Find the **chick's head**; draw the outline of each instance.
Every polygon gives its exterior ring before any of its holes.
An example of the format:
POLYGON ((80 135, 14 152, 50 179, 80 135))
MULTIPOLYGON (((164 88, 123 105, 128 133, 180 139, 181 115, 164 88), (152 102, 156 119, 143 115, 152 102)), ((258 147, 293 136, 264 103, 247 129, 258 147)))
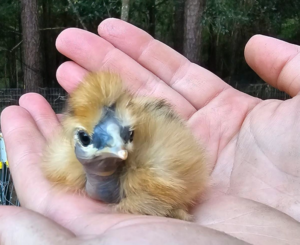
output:
POLYGON ((133 151, 134 141, 134 127, 137 118, 132 111, 132 96, 123 89, 122 83, 117 75, 105 73, 99 74, 89 74, 72 94, 71 92, 68 102, 68 109, 63 124, 65 132, 71 140, 77 160, 82 164, 86 177, 86 182, 85 187, 87 194, 93 198, 109 203, 118 203, 122 197, 120 190, 120 180, 119 176, 130 151, 133 151))

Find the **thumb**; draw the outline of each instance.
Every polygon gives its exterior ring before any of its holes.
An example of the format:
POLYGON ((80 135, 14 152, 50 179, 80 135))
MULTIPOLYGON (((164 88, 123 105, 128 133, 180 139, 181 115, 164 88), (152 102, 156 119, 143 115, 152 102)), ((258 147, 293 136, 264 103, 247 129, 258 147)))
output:
POLYGON ((0 206, 0 245, 21 245, 27 244, 36 245, 45 244, 43 245, 61 244, 69 244, 70 240, 76 239, 74 235, 69 231, 50 220, 39 214, 20 207, 4 206, 0 206))
POLYGON ((261 35, 255 35, 250 39, 246 45, 245 50, 245 58, 249 66, 266 82, 272 86, 287 93, 292 97, 296 95, 300 92, 300 81, 298 69, 299 68, 300 60, 299 51, 300 53, 300 47, 296 45, 273 38, 261 35))

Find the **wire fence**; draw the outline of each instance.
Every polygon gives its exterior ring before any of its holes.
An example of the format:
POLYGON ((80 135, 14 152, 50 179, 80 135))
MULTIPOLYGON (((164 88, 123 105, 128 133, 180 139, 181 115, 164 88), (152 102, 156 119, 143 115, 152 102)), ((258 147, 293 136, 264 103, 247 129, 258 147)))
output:
POLYGON ((0 205, 7 205, 20 206, 20 204, 17 197, 16 191, 15 191, 11 175, 8 167, 6 164, 2 164, 0 171, 0 205))
POLYGON ((251 84, 245 87, 235 87, 239 90, 243 92, 252 96, 260 98, 264 100, 269 99, 274 99, 285 100, 291 98, 289 95, 284 92, 277 89, 267 84, 251 84))
MULTIPOLYGON (((57 113, 61 113, 64 107, 66 99, 67 99, 67 93, 61 88, 39 88, 35 91, 30 90, 32 91, 29 92, 34 92, 39 94, 43 96, 50 104, 55 112, 57 113)), ((6 107, 12 105, 18 105, 20 97, 28 92, 24 89, 19 89, 9 88, 7 89, 0 89, 0 112, 6 107)))
MULTIPOLYGON (((9 163, 7 160, 4 141, 1 134, 0 135, 0 200, 0 205, 12 205, 19 206, 20 204, 17 197, 9 170, 9 163)), ((266 84, 250 84, 249 86, 242 88, 237 87, 237 89, 250 95, 263 99, 276 99, 285 100, 291 98, 287 94, 276 89, 266 84)), ((35 91, 43 96, 49 103, 52 107, 55 112, 59 113, 63 112, 67 96, 66 92, 61 88, 40 88, 35 91)), ((28 91, 21 89, 0 89, 0 113, 6 107, 12 105, 17 105, 20 97, 28 91)), ((0 132, 1 130, 1 124, 0 126, 0 132)))
MULTIPOLYGON (((0 133, 0 205, 7 205, 20 206, 15 189, 13 184, 12 177, 9 170, 9 164, 7 159, 4 141, 0 133)), ((61 88, 48 88, 46 89, 40 88, 33 92, 39 93, 48 101, 52 108, 56 113, 60 113, 63 111, 67 97, 67 93, 61 88)), ((0 89, 0 113, 5 108, 12 105, 18 105, 20 97, 27 92, 25 89, 0 89)), ((1 130, 1 124, 0 126, 0 132, 1 130)))
POLYGON ((15 192, 13 183, 11 179, 11 177, 8 166, 8 162, 7 160, 5 146, 2 134, 0 134, 0 205, 14 205, 19 206, 19 202, 17 198, 16 192, 15 192))

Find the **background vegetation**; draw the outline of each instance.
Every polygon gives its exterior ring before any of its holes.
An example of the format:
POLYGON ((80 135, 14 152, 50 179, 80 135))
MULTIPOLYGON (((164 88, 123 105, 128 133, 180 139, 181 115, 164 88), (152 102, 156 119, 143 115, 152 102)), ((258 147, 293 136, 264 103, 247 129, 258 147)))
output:
POLYGON ((260 33, 279 38, 300 45, 300 1, 290 0, 154 0, 95 0, 91 1, 81 0, 0 0, 0 88, 30 88, 59 87, 55 75, 57 67, 67 59, 55 50, 55 39, 62 30, 69 27, 79 27, 96 33, 98 24, 107 17, 120 17, 145 30, 158 39, 172 47, 193 61, 203 66, 235 86, 242 86, 262 82, 246 64, 243 53, 245 44, 252 35, 260 33))

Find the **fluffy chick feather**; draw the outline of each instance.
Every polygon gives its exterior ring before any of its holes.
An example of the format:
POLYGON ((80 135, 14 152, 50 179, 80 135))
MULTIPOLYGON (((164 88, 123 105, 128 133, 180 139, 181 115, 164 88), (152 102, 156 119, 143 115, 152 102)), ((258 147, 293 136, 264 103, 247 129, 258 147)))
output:
POLYGON ((121 201, 113 205, 116 210, 126 213, 151 215, 169 217, 187 220, 191 218, 188 212, 190 207, 203 191, 207 183, 208 173, 204 156, 204 151, 194 138, 189 129, 165 101, 147 97, 138 97, 133 95, 124 88, 120 77, 114 74, 102 72, 103 73, 89 73, 75 91, 70 94, 67 109, 62 122, 62 128, 48 144, 44 153, 43 164, 43 169, 46 176, 50 181, 60 186, 65 186, 72 190, 85 190, 86 174, 82 165, 78 160, 74 152, 74 132, 79 129, 85 129, 91 136, 95 126, 103 116, 103 108, 114 105, 117 118, 125 125, 129 126, 134 132, 134 137, 132 142, 126 146, 128 157, 123 164, 122 170, 119 177, 121 201))

